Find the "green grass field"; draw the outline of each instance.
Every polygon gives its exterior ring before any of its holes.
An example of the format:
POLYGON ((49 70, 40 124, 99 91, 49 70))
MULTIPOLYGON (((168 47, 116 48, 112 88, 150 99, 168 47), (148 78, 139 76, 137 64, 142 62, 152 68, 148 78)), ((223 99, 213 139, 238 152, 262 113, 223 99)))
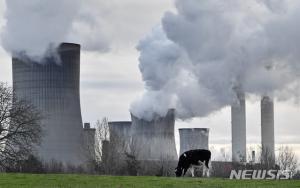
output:
POLYGON ((13 188, 25 187, 32 188, 60 188, 64 187, 71 188, 138 188, 206 188, 238 188, 242 187, 249 188, 258 188, 262 187, 271 188, 300 188, 300 181, 292 180, 232 180, 226 179, 204 178, 178 178, 156 177, 123 177, 113 176, 79 175, 57 175, 49 174, 45 175, 25 174, 0 174, 0 187, 4 188, 8 187, 13 188))

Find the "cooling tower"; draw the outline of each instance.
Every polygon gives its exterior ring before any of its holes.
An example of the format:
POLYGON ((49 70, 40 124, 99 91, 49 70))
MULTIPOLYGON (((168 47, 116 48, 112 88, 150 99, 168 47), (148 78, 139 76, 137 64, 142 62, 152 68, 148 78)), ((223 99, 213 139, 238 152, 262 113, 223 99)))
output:
POLYGON ((138 118, 131 114, 132 122, 132 144, 137 148, 135 148, 138 154, 138 159, 141 160, 159 160, 157 161, 166 160, 170 161, 178 159, 176 150, 174 133, 175 115, 175 109, 170 109, 164 118, 157 115, 150 121, 143 120, 138 118))
POLYGON ((186 151, 194 149, 208 149, 209 131, 209 129, 207 128, 181 128, 180 130, 179 128, 180 142, 180 154, 181 154, 186 151))
POLYGON ((122 144, 123 142, 123 147, 126 147, 123 149, 127 150, 129 148, 129 144, 131 139, 131 122, 129 121, 117 121, 113 122, 108 122, 109 127, 110 139, 112 139, 116 140, 121 141, 122 144))
POLYGON ((274 133, 274 106, 273 101, 270 97, 266 96, 263 96, 261 102, 261 133, 262 149, 266 152, 274 159, 275 153, 274 133))
POLYGON ((246 120, 245 101, 245 97, 244 93, 240 92, 238 94, 238 100, 234 103, 232 104, 231 109, 231 116, 232 130, 231 128, 232 134, 232 161, 237 162, 245 162, 246 160, 246 120))
POLYGON ((13 77, 13 88, 17 97, 31 101, 41 112, 44 118, 42 122, 44 131, 44 135, 41 145, 38 149, 38 155, 46 162, 53 160, 75 165, 81 164, 83 161, 81 150, 83 141, 82 136, 82 121, 80 105, 79 80, 80 74, 80 44, 62 43, 57 49, 57 54, 59 58, 53 56, 45 58, 42 62, 34 62, 25 57, 21 59, 16 57, 12 57, 13 77))
POLYGON ((130 136, 131 132, 131 121, 116 121, 112 122, 108 122, 109 129, 110 135, 116 134, 116 136, 121 137, 123 137, 127 139, 130 139, 131 135, 130 136))

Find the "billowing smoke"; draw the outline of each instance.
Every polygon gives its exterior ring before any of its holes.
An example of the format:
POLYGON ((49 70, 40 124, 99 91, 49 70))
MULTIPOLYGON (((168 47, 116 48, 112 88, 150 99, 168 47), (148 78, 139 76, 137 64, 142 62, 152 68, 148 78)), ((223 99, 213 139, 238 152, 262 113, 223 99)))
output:
POLYGON ((169 108, 176 108, 178 117, 183 119, 206 116, 230 104, 237 99, 238 91, 259 96, 264 95, 269 95, 283 100, 292 97, 297 97, 299 86, 298 82, 300 75, 300 52, 300 25, 298 21, 300 14, 300 1, 284 0, 230 0, 226 1, 218 0, 175 0, 177 12, 166 12, 160 26, 155 27, 148 36, 141 40, 137 48, 140 52, 140 68, 145 84, 146 93, 132 104, 131 111, 141 118, 151 119, 154 113, 165 115, 169 108))
POLYGON ((5 13, 6 23, 1 34, 1 42, 5 50, 15 55, 26 53, 27 56, 38 59, 50 53, 52 53, 59 43, 64 42, 69 42, 80 43, 84 50, 93 51, 107 51, 109 48, 109 37, 102 26, 105 22, 99 12, 104 12, 108 14, 105 6, 101 6, 94 0, 80 1, 82 0, 52 0, 48 1, 32 0, 21 1, 19 0, 6 0, 6 11, 5 13))

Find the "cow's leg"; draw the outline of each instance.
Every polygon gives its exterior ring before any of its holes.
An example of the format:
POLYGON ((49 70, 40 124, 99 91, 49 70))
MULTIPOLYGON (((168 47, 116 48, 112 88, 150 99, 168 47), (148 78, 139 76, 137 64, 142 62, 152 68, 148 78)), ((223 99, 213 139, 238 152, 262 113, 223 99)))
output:
POLYGON ((190 169, 192 176, 193 178, 194 176, 194 166, 191 166, 190 169))
POLYGON ((210 169, 207 169, 207 177, 210 177, 210 169))
POLYGON ((202 176, 205 177, 209 177, 209 171, 210 169, 206 167, 208 166, 204 165, 203 166, 203 171, 202 176))
POLYGON ((186 168, 184 168, 183 171, 183 175, 184 177, 188 169, 186 168))
POLYGON ((202 177, 205 177, 206 175, 206 166, 205 165, 201 166, 203 167, 202 172, 202 177))

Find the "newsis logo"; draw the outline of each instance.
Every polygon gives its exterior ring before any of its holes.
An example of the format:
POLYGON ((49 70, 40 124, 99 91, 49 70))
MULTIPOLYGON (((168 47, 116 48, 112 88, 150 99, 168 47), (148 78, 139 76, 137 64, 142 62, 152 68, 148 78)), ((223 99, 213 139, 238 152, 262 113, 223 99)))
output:
POLYGON ((254 180, 261 180, 265 179, 270 180, 284 180, 292 178, 292 176, 291 171, 287 170, 231 170, 230 177, 228 178, 232 179, 249 180, 253 179, 254 180))

